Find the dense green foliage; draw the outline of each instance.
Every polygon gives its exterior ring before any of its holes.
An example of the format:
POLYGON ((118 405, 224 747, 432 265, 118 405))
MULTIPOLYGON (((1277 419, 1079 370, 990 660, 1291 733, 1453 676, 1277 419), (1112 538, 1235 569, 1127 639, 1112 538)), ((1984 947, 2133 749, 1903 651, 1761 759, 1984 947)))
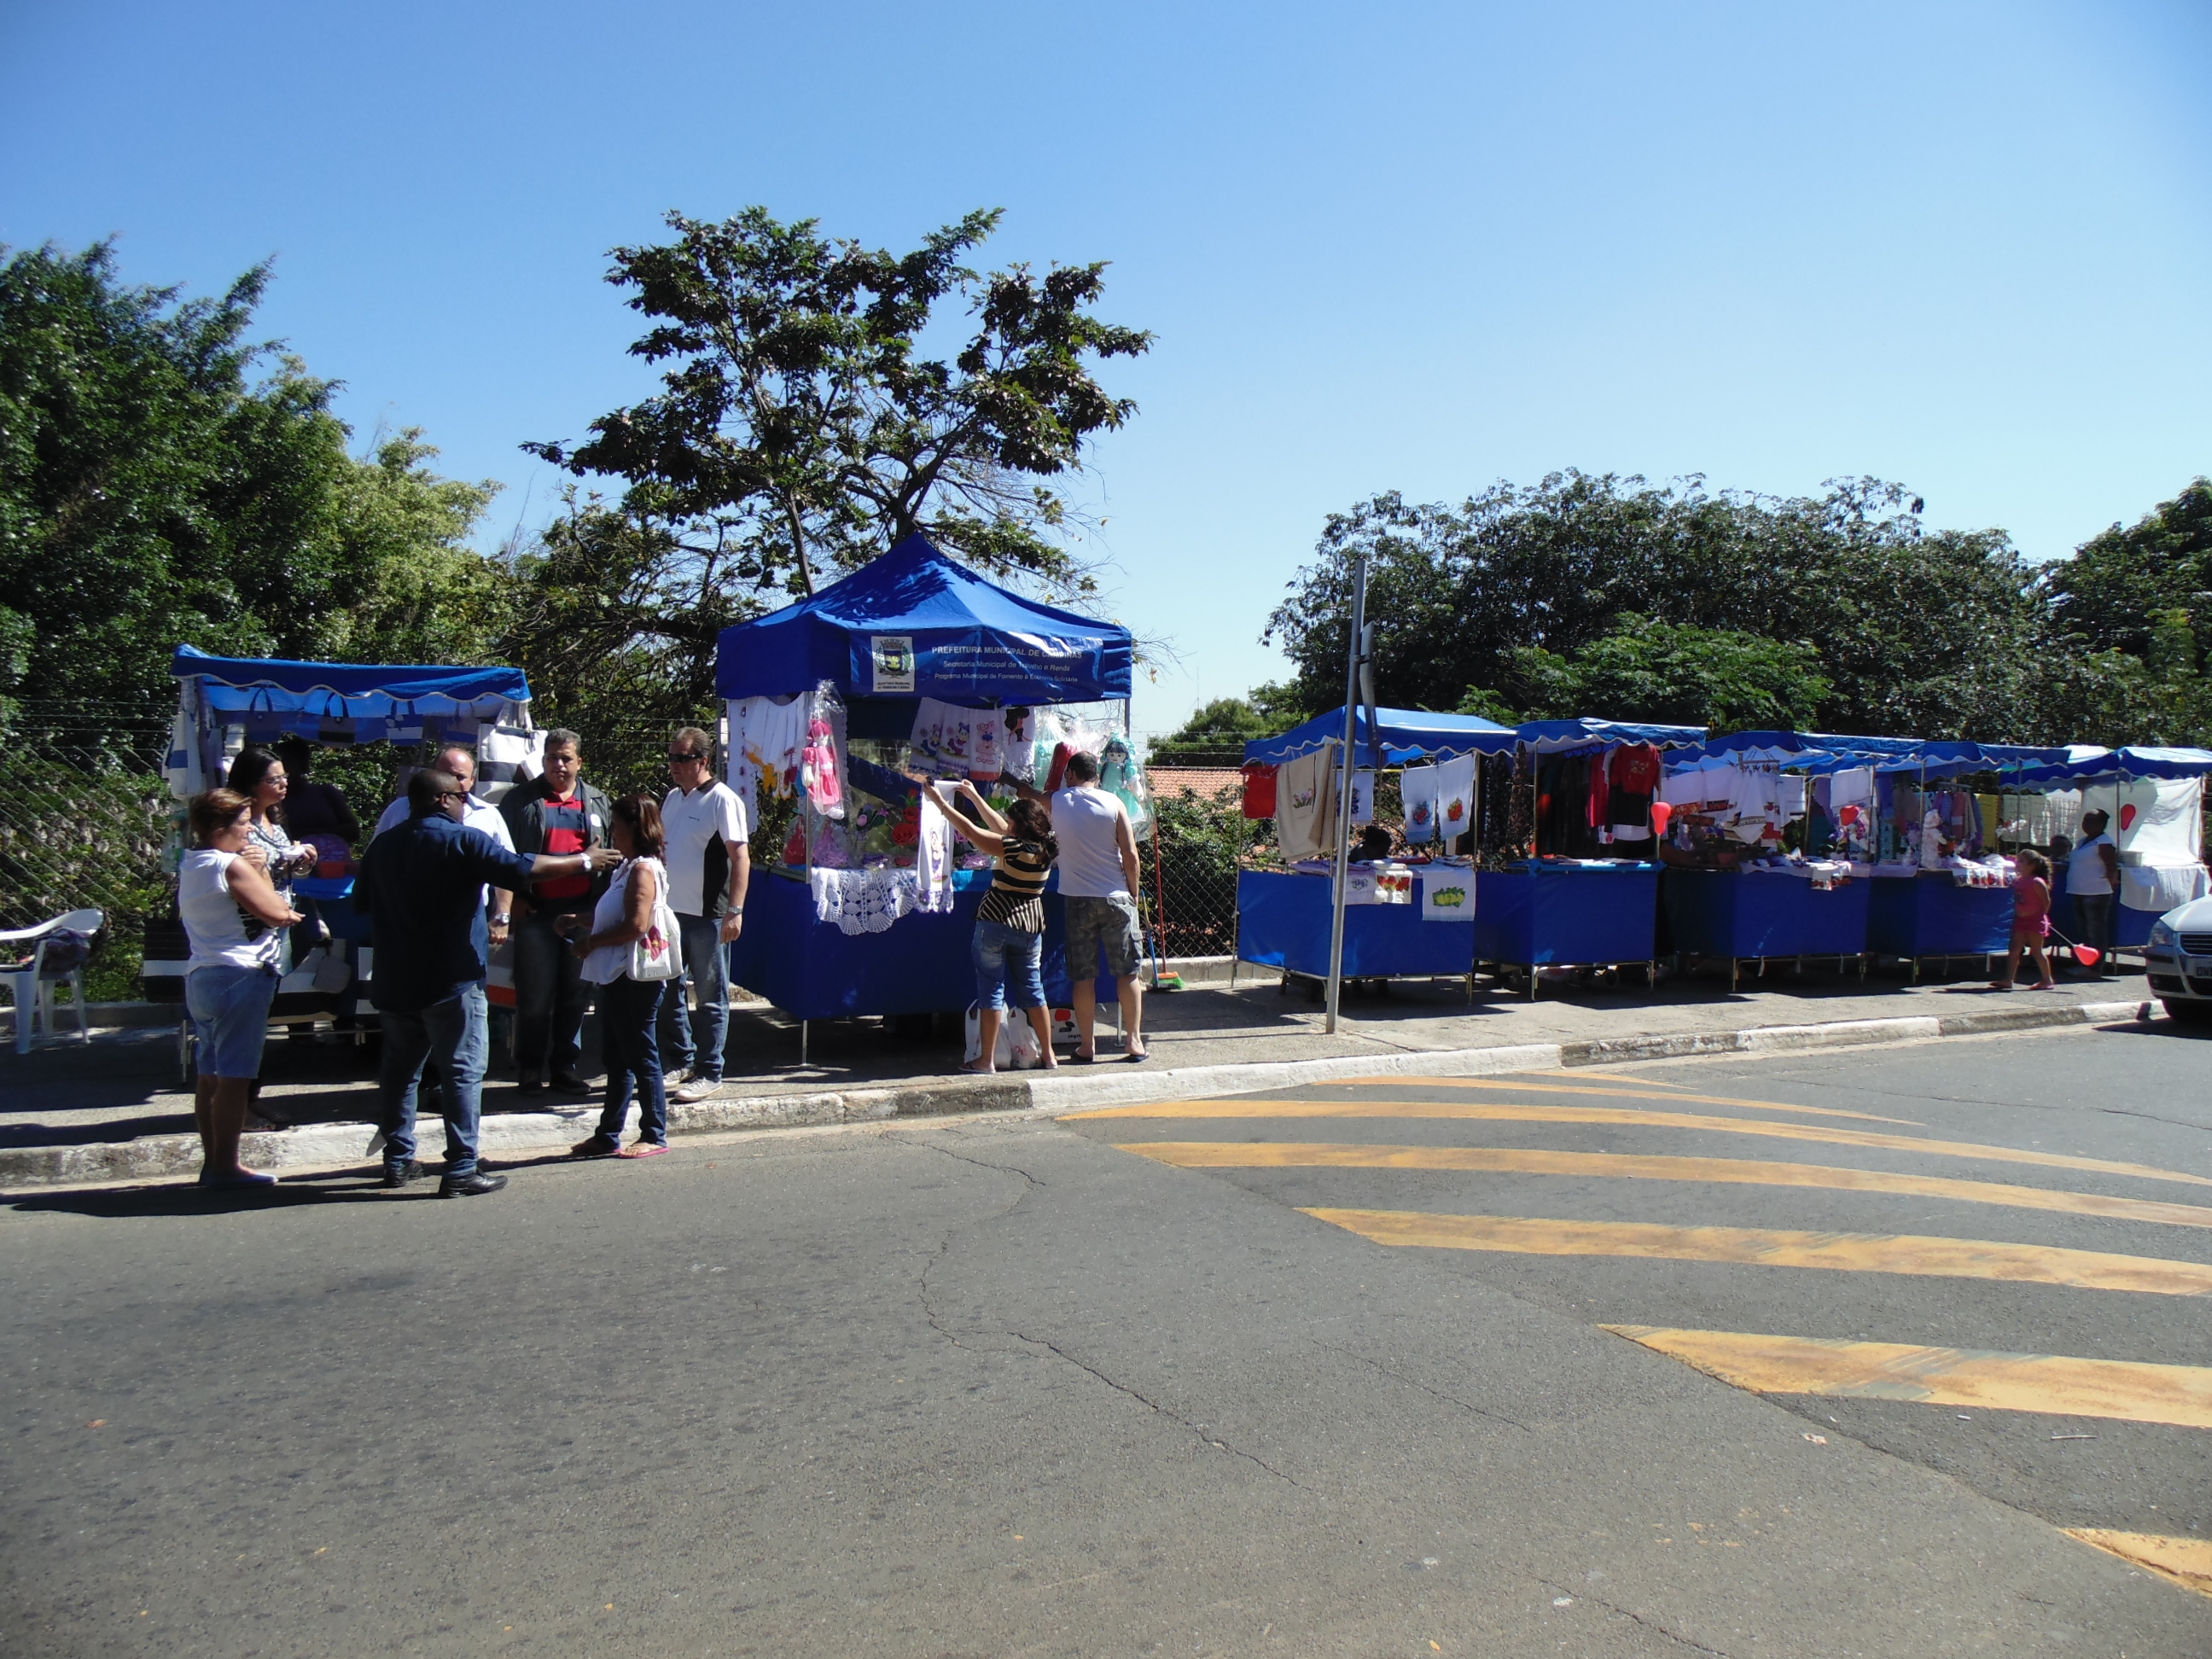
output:
POLYGON ((1102 293, 1103 264, 978 274, 961 261, 998 226, 999 211, 975 211, 902 256, 821 236, 813 220, 781 224, 757 206, 720 224, 668 215, 673 242, 617 249, 608 282, 632 292, 627 303, 654 321, 631 353, 665 369, 662 393, 595 420, 588 441, 526 446, 556 465, 629 480, 625 507, 638 518, 709 523, 738 569, 758 584, 805 593, 921 530, 945 550, 994 573, 1026 572, 1079 592, 1089 585, 1058 535, 1070 505, 1046 480, 1079 469, 1085 442, 1135 412, 1091 378, 1090 361, 1146 351, 1150 335, 1098 320, 1089 310, 1102 293), (950 301, 966 309, 965 342, 949 361, 927 356, 922 339, 950 301))
POLYGON ((437 480, 422 465, 434 453, 412 432, 380 442, 362 460, 348 455, 346 429, 329 410, 332 385, 245 337, 269 273, 258 266, 217 299, 179 300, 177 290, 122 285, 106 243, 70 257, 51 247, 15 252, 0 265, 0 656, 22 658, 3 694, 27 701, 167 700, 169 656, 180 640, 222 654, 317 657, 349 654, 403 660, 482 653, 496 607, 497 569, 466 549, 466 537, 496 486, 437 480))
POLYGON ((1378 688, 1384 703, 1492 712, 1551 705, 1567 694, 1626 699, 1572 712, 1625 717, 1700 705, 1730 724, 1762 700, 1823 729, 2005 740, 2191 740, 2204 734, 2200 654, 2181 635, 2206 563, 2206 488, 2200 483, 2129 532, 2116 529, 2083 550, 2084 563, 2039 569, 2021 559, 2002 531, 1931 531, 1905 488, 1866 479, 1834 486, 1823 497, 1786 499, 1705 489, 1698 478, 1656 488, 1638 479, 1564 471, 1527 489, 1503 483, 1455 508, 1382 495, 1328 520, 1314 562, 1301 569, 1269 624, 1298 668, 1297 693, 1314 708, 1340 702, 1352 558, 1364 550, 1370 561, 1369 614, 1378 620, 1378 688), (1754 677, 1766 689, 1745 705, 1715 684, 1752 666, 1749 659, 1699 678, 1695 635, 1657 635, 1658 628, 1708 630, 1775 643, 1754 677))
POLYGON ((1528 690, 1525 718, 1567 718, 1595 710, 1615 719, 1710 726, 1718 731, 1811 729, 1831 685, 1819 671, 1819 655, 1810 645, 1773 641, 1741 631, 1670 624, 1626 611, 1614 629, 1566 657, 1537 647, 1519 647, 1510 655, 1511 678, 1528 690))
POLYGON ((1247 740, 1271 735, 1277 729, 1250 698, 1215 699, 1195 711, 1179 730, 1168 736, 1152 740, 1148 756, 1154 763, 1168 764, 1194 762, 1218 763, 1223 755, 1239 754, 1247 740))

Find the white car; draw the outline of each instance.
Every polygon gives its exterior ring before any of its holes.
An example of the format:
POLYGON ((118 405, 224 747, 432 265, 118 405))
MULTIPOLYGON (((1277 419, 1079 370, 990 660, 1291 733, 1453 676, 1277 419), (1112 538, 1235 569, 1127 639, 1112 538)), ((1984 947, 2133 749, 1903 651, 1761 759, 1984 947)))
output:
POLYGON ((2194 1023, 2212 1023, 2212 897, 2197 899, 2165 914, 2153 925, 2145 952, 2149 988, 2174 1018, 2194 1023))

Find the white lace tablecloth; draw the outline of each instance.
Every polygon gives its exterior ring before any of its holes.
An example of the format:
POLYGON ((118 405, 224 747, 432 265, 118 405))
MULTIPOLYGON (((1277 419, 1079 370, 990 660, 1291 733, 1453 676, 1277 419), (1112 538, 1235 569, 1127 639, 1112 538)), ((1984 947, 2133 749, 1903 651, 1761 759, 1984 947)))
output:
POLYGON ((810 882, 817 920, 835 924, 848 936, 885 932, 900 918, 915 912, 947 914, 954 908, 954 890, 948 882, 933 895, 926 890, 917 870, 910 868, 816 869, 810 871, 810 882))

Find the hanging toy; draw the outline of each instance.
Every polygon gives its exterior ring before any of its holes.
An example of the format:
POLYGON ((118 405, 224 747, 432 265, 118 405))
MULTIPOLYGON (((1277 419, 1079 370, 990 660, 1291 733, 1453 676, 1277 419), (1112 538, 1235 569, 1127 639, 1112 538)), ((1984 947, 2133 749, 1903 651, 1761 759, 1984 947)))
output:
POLYGON ((810 722, 807 740, 802 752, 802 775, 807 795, 815 810, 823 817, 841 820, 844 815, 841 782, 838 776, 832 729, 829 722, 818 714, 810 722))

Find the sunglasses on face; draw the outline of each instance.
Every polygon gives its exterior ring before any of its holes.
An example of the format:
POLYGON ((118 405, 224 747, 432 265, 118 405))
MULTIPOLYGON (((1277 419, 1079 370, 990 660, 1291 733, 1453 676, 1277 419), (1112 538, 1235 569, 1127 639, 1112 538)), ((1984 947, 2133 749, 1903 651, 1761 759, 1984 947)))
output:
POLYGON ((667 760, 671 765, 685 763, 703 763, 706 757, 702 755, 688 752, 677 752, 667 755, 667 760))

